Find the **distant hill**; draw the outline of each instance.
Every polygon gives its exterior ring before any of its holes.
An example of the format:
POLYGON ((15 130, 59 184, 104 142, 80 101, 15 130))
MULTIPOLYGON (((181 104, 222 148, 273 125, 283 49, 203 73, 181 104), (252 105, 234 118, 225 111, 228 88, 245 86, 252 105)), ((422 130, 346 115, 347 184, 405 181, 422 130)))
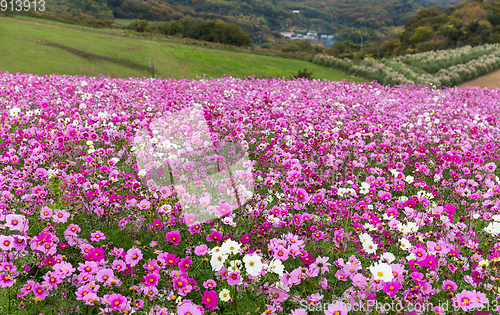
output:
POLYGON ((151 21, 177 20, 188 16, 199 19, 208 20, 220 19, 226 22, 238 24, 242 29, 250 33, 255 42, 272 41, 273 33, 285 30, 291 30, 314 31, 325 34, 334 34, 344 26, 355 27, 367 27, 386 33, 391 27, 404 25, 406 21, 417 14, 417 10, 432 7, 445 8, 460 3, 460 0, 88 0, 46 0, 48 12, 60 16, 88 16, 103 19, 145 19, 151 21))

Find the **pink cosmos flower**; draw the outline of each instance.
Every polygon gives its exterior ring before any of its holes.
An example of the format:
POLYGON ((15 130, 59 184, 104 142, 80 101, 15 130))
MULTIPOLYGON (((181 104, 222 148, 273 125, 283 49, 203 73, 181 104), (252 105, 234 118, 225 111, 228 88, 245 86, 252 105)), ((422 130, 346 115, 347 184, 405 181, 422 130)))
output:
POLYGON ((324 257, 318 256, 313 264, 311 264, 311 268, 319 270, 322 273, 320 274, 328 273, 329 271, 329 267, 332 264, 328 263, 329 258, 328 257, 324 257))
POLYGON ((166 260, 167 265, 172 266, 178 263, 180 259, 179 257, 178 257, 173 254, 167 254, 167 257, 165 257, 165 262, 166 260))
POLYGON ((79 287, 75 293, 77 297, 77 300, 84 300, 87 295, 91 293, 93 293, 93 289, 90 286, 90 284, 86 284, 79 287))
POLYGON ((25 217, 26 216, 20 215, 10 214, 6 216, 6 227, 13 231, 19 231, 24 232, 28 227, 28 223, 25 217))
POLYGON ((179 265, 179 269, 182 271, 187 271, 192 263, 192 260, 188 257, 184 257, 186 258, 181 259, 178 265, 179 265))
POLYGON ((111 267, 113 270, 124 271, 126 267, 126 262, 120 259, 118 259, 114 261, 113 262, 111 266, 111 267))
POLYGON ((144 199, 144 200, 141 201, 137 206, 141 209, 146 210, 144 209, 149 209, 151 204, 149 201, 144 199))
POLYGON ((70 224, 66 229, 64 232, 65 235, 70 235, 77 236, 77 232, 78 234, 81 230, 81 229, 78 225, 74 224, 70 224))
POLYGON ((153 219, 153 221, 154 222, 150 223, 150 226, 158 229, 158 230, 162 229, 165 225, 165 223, 160 221, 162 220, 160 219, 153 219))
POLYGON ((402 287, 402 285, 397 281, 394 280, 389 282, 384 283, 383 289, 385 293, 389 294, 391 297, 395 297, 398 290, 399 291, 402 287))
POLYGON ((286 261, 288 258, 289 251, 284 246, 280 245, 274 250, 274 254, 273 256, 274 258, 279 260, 286 261))
POLYGON ((28 280, 26 284, 20 289, 20 292, 24 295, 28 294, 28 293, 32 292, 35 285, 35 282, 31 280, 28 280))
POLYGON ((70 217, 70 213, 64 210, 55 209, 54 211, 54 215, 52 217, 54 223, 66 223, 68 218, 70 217))
POLYGON ((453 281, 449 280, 444 280, 442 284, 442 289, 445 290, 454 291, 458 288, 457 284, 453 281))
POLYGON ((308 297, 309 304, 310 303, 314 303, 312 304, 317 305, 317 303, 323 299, 324 295, 322 295, 318 293, 315 293, 308 297))
POLYGON ((99 270, 96 275, 96 280, 104 283, 115 277, 112 269, 101 269, 103 270, 99 270))
POLYGON ((105 303, 114 311, 119 310, 125 307, 126 302, 127 304, 127 299, 123 296, 121 294, 113 293, 114 294, 106 295, 104 297, 105 303))
POLYGON ((336 302, 329 305, 327 310, 324 310, 324 314, 327 315, 347 315, 349 310, 348 306, 344 303, 340 301, 336 301, 336 302))
POLYGON ((67 262, 62 262, 60 263, 56 263, 53 267, 54 271, 55 271, 61 275, 64 278, 71 276, 76 269, 74 268, 73 267, 71 263, 67 262))
POLYGON ((353 276, 351 276, 351 280, 352 280, 354 286, 360 288, 366 288, 367 283, 366 278, 365 276, 359 273, 357 273, 353 276))
POLYGON ((142 278, 141 281, 145 286, 155 286, 157 285, 160 278, 160 274, 156 273, 150 273, 142 278))
POLYGON ((83 255, 85 259, 97 262, 102 260, 105 256, 105 252, 103 249, 99 248, 93 248, 89 250, 87 254, 83 255))
POLYGON ((219 206, 216 206, 216 210, 218 213, 220 217, 225 216, 231 213, 232 212, 232 208, 231 207, 228 203, 221 202, 220 201, 219 206))
POLYGON ((305 315, 309 314, 307 312, 307 310, 300 308, 301 309, 296 309, 291 311, 291 315, 305 315))
POLYGON ((33 291, 32 291, 34 294, 36 299, 37 298, 41 300, 44 300, 48 295, 49 294, 47 290, 45 290, 41 284, 36 283, 33 287, 33 291))
POLYGON ((14 246, 14 240, 12 236, 2 235, 0 235, 0 250, 7 251, 11 250, 14 246))
POLYGON ((10 274, 2 272, 1 274, 0 272, 0 287, 4 288, 6 287, 10 287, 13 285, 14 281, 14 276, 13 278, 10 274))
POLYGON ((188 300, 184 300, 182 304, 177 307, 177 315, 203 315, 204 311, 203 307, 197 305, 188 300))
POLYGON ((128 250, 126 255, 125 258, 125 262, 132 267, 136 266, 138 263, 143 257, 141 250, 135 247, 133 247, 128 250))
POLYGON ((84 296, 82 300, 84 301, 85 305, 95 305, 95 303, 100 301, 100 299, 95 292, 91 292, 84 296))
POLYGON ((212 288, 218 287, 217 286, 217 282, 212 279, 210 279, 203 282, 203 287, 207 289, 212 288))
POLYGON ((482 292, 478 291, 477 292, 475 288, 472 292, 475 297, 473 304, 471 307, 474 309, 485 309, 487 304, 488 306, 489 300, 485 294, 482 292))
POLYGON ((91 233, 90 241, 97 242, 101 240, 105 240, 106 238, 102 232, 98 231, 91 233))
POLYGON ((299 201, 303 202, 307 202, 309 199, 309 198, 308 194, 306 190, 302 188, 298 188, 300 189, 297 189, 297 193, 296 194, 299 201))
POLYGON ((215 240, 217 243, 217 245, 222 238, 222 234, 219 231, 215 230, 211 233, 211 234, 206 237, 207 241, 211 241, 215 240))
POLYGON ((180 232, 178 231, 172 231, 166 234, 166 240, 173 243, 173 245, 178 245, 181 239, 180 232))
POLYGON ((188 285, 188 283, 187 279, 181 276, 177 276, 179 277, 175 277, 172 281, 175 289, 181 289, 188 285))
POLYGON ((194 251, 197 256, 203 256, 209 252, 209 249, 207 245, 203 244, 198 246, 197 246, 194 251))
POLYGON ((241 277, 239 273, 240 272, 235 271, 230 273, 229 272, 228 279, 228 284, 232 286, 235 285, 237 285, 241 283, 241 277))
POLYGON ((202 303, 204 304, 207 309, 212 310, 216 310, 218 309, 217 304, 218 300, 218 296, 216 292, 212 290, 208 291, 207 289, 202 296, 201 294, 202 299, 202 303))
POLYGON ((86 261, 85 264, 79 263, 79 267, 77 269, 83 273, 93 274, 97 272, 98 270, 98 266, 96 262, 92 261, 86 261))
POLYGON ((457 308, 461 308, 463 311, 467 311, 474 308, 474 306, 476 303, 476 296, 470 291, 468 291, 464 289, 463 291, 455 295, 452 300, 454 304, 457 308))

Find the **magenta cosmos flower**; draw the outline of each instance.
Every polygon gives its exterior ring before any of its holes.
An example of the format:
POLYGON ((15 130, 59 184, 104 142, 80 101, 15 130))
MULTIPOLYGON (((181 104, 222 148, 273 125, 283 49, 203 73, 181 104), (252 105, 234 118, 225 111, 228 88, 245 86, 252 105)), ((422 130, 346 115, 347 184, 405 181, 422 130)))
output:
POLYGON ((173 243, 173 245, 178 245, 181 239, 180 232, 178 231, 172 231, 166 234, 166 240, 173 243))
POLYGON ((204 304, 207 309, 212 310, 216 310, 218 309, 217 304, 218 300, 218 296, 216 292, 212 290, 208 291, 207 289, 203 295, 201 295, 202 299, 202 303, 204 304))
POLYGON ((387 282, 385 283, 383 287, 383 291, 392 297, 395 297, 397 292, 402 288, 402 286, 398 281, 394 280, 393 281, 387 282))
POLYGON ((112 293, 114 294, 112 294, 105 296, 105 303, 108 304, 113 311, 119 310, 125 307, 127 300, 125 297, 120 294, 112 293))

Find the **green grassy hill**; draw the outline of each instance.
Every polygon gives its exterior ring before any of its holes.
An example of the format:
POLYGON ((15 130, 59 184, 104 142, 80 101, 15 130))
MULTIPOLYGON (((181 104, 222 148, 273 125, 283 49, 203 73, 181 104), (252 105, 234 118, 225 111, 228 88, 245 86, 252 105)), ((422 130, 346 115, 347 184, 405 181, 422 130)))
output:
POLYGON ((135 38, 35 19, 0 17, 0 70, 13 73, 17 72, 39 74, 61 74, 95 76, 101 74, 113 77, 150 77, 149 62, 156 62, 158 76, 164 78, 194 78, 198 75, 205 75, 209 77, 220 77, 226 74, 236 77, 243 77, 252 75, 269 77, 286 76, 306 68, 313 73, 314 78, 332 80, 353 79, 352 76, 303 61, 220 49, 215 49, 163 40, 152 40, 144 38, 135 38))

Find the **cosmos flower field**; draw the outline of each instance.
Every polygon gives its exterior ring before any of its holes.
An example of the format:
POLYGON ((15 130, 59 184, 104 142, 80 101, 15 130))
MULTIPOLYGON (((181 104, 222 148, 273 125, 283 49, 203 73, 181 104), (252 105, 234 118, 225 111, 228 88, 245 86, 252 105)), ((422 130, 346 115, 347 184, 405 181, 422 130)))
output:
MULTIPOLYGON (((389 86, 343 82, 274 79, 232 78, 185 80, 120 79, 0 73, 0 314, 148 314, 152 315, 255 314, 499 314, 500 216, 499 141, 500 90, 473 88, 437 88, 430 86, 389 86), (196 170, 196 162, 188 161, 179 166, 187 174, 195 173, 191 182, 167 163, 167 181, 153 181, 142 171, 135 141, 139 132, 166 115, 197 107, 203 114, 193 124, 205 119, 210 139, 203 144, 212 147, 219 172, 226 173, 220 147, 232 142, 246 154, 245 171, 238 171, 224 184, 202 179, 210 175, 204 166, 196 170), (207 219, 188 211, 195 205, 213 216, 207 219), (232 187, 246 187, 243 200, 232 187), (198 186, 198 194, 189 189, 198 186)), ((190 123, 179 122, 179 129, 188 132, 194 130, 190 123)), ((176 130, 176 121, 169 121, 163 127, 176 130)))

